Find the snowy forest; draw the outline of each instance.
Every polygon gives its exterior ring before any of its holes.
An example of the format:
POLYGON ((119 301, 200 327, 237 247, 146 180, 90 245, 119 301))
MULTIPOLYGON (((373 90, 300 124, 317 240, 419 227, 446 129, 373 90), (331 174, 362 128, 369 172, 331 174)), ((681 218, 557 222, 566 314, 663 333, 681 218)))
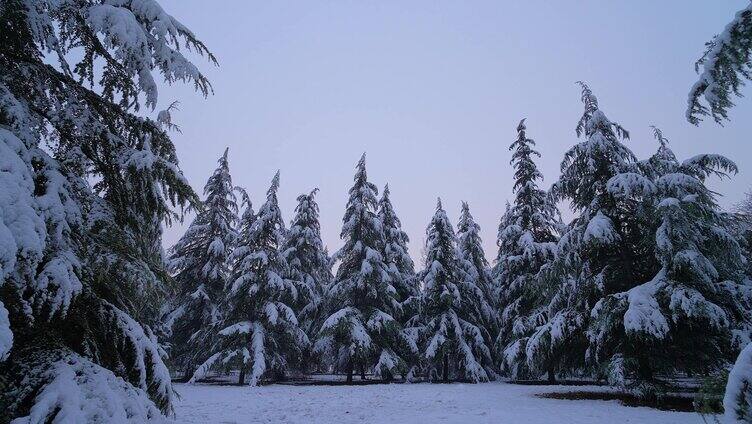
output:
MULTIPOLYGON (((212 96, 212 84, 188 55, 216 65, 217 59, 197 35, 152 0, 0 0, 0 423, 137 423, 178 421, 176 384, 195 385, 221 381, 224 386, 264 386, 328 375, 342 376, 343 384, 524 382, 551 385, 575 381, 595 382, 645 399, 661 399, 677 380, 696 380, 701 387, 694 404, 699 412, 714 395, 725 412, 713 418, 752 423, 752 195, 731 210, 722 208, 710 181, 732 179, 739 170, 733 160, 710 151, 677 158, 671 147, 680 142, 652 125, 654 153, 640 158, 629 148, 630 132, 608 113, 611 99, 596 97, 597 88, 580 81, 571 87, 573 108, 582 112, 567 138, 577 141, 559 158, 560 174, 545 176, 554 183, 544 187, 535 133, 544 123, 519 118, 517 127, 498 129, 515 176, 508 184, 511 201, 499 212, 498 228, 482 230, 472 215, 472 205, 463 201, 458 221, 450 220, 440 198, 426 207, 425 234, 406 234, 387 185, 379 188, 369 180, 368 170, 389 179, 388 169, 367 169, 367 154, 353 158, 353 178, 342 213, 340 245, 327 247, 322 240, 317 194, 328 187, 312 187, 297 196, 295 210, 281 211, 278 194, 286 169, 270 175, 265 197, 254 199, 232 175, 233 152, 217 141, 216 168, 197 193, 182 173, 171 135, 177 130, 174 106, 147 117, 157 107, 159 77, 169 84, 188 84, 200 97, 212 96), (163 248, 163 227, 189 218, 188 228, 175 245, 163 248), (496 238, 497 256, 486 258, 481 239, 496 238), (426 240, 420 254, 408 250, 409 239, 426 240), (572 219, 562 219, 564 207, 572 211, 572 219)), ((697 83, 690 88, 685 120, 695 125, 723 124, 752 71, 752 4, 713 37, 697 64, 697 83)), ((409 182, 390 179, 392 187, 409 182)))

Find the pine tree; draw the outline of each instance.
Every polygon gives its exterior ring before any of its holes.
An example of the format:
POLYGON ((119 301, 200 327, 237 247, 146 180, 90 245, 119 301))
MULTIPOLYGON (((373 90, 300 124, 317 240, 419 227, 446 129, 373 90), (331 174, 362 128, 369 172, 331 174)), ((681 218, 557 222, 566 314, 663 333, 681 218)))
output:
POLYGON ((504 270, 504 266, 505 258, 512 253, 515 247, 516 240, 512 237, 507 237, 506 230, 509 226, 513 224, 513 217, 511 209, 511 204, 507 201, 505 205, 505 211, 501 216, 497 230, 497 237, 496 242, 498 249, 497 256, 491 270, 491 274, 493 285, 493 294, 494 300, 498 303, 501 298, 503 290, 501 275, 504 270))
POLYGON ((485 341, 483 325, 473 319, 476 306, 483 301, 481 289, 471 281, 465 281, 457 253, 456 236, 439 199, 435 213, 427 229, 425 268, 420 274, 423 287, 421 311, 418 321, 420 325, 421 355, 431 379, 435 381, 440 378, 446 382, 453 378, 466 379, 475 382, 487 381, 493 374, 491 352, 485 341))
POLYGON ((383 230, 385 238, 383 256, 389 268, 394 287, 397 291, 397 299, 402 302, 417 295, 414 264, 408 252, 409 236, 401 229, 401 223, 395 212, 390 199, 390 191, 387 183, 378 204, 378 210, 377 214, 383 230))
POLYGON ((0 169, 0 303, 0 372, 6 383, 0 389, 0 409, 4 418, 24 418, 32 412, 38 422, 89 422, 106 415, 113 422, 157 422, 172 411, 173 391, 160 347, 150 327, 158 322, 158 312, 169 278, 163 267, 160 225, 176 217, 176 211, 199 201, 179 169, 174 145, 160 124, 137 114, 143 105, 153 110, 157 102, 157 73, 169 83, 179 80, 191 83, 204 95, 210 92, 209 82, 183 54, 186 48, 215 60, 193 33, 151 0, 124 2, 7 0, 0 3, 0 169), (58 389, 68 388, 64 397, 58 389))
POLYGON ((294 310, 301 322, 301 328, 312 338, 321 324, 322 297, 325 290, 330 284, 333 278, 329 264, 329 259, 324 250, 320 232, 319 213, 319 208, 314 196, 319 189, 315 189, 308 194, 302 194, 297 198, 298 204, 295 210, 296 215, 292 221, 282 251, 289 268, 290 279, 298 281, 301 288, 294 306, 294 310))
POLYGON ((486 346, 492 346, 494 340, 498 333, 499 326, 496 306, 492 299, 492 290, 493 284, 489 265, 484 253, 480 234, 481 228, 475 221, 466 202, 462 202, 460 218, 458 223, 457 246, 460 271, 462 279, 478 289, 474 295, 479 301, 471 305, 471 321, 477 323, 483 335, 486 346))
POLYGON ((471 213, 467 202, 462 202, 460 216, 457 229, 458 247, 462 269, 467 275, 484 293, 488 298, 492 284, 492 280, 488 262, 483 251, 482 242, 480 235, 481 227, 475 222, 471 213))
POLYGON ((541 155, 534 149, 535 141, 526 137, 526 128, 524 118, 517 127, 518 137, 508 148, 513 151, 511 163, 515 169, 514 206, 507 209, 499 229, 498 286, 503 288, 501 295, 503 325, 497 343, 503 354, 502 362, 504 370, 514 378, 536 377, 546 371, 550 380, 554 379, 557 355, 540 349, 533 342, 528 347, 528 340, 540 326, 546 323, 548 318, 548 304, 556 288, 548 274, 556 252, 557 234, 561 226, 558 210, 547 194, 537 186, 543 178, 532 157, 541 155))
POLYGON ((695 71, 699 73, 699 77, 691 89, 689 95, 686 117, 689 122, 696 125, 700 122, 702 116, 710 116, 719 124, 728 119, 728 110, 735 105, 730 98, 734 96, 742 97, 741 89, 744 84, 752 75, 752 3, 736 13, 733 20, 725 27, 723 31, 706 44, 706 50, 700 59, 695 63, 695 71), (702 103, 703 98, 707 105, 702 103))
POLYGON ((705 186, 705 179, 711 175, 725 176, 729 172, 736 172, 736 165, 724 157, 716 155, 699 155, 681 163, 677 161, 661 132, 655 128, 655 134, 660 144, 658 152, 642 164, 643 174, 625 173, 610 179, 609 189, 613 194, 651 205, 639 215, 647 234, 645 242, 652 244, 656 263, 654 276, 647 281, 601 299, 594 307, 588 335, 591 345, 588 355, 606 371, 614 383, 642 385, 641 390, 652 389, 656 373, 673 375, 679 372, 701 373, 713 368, 720 369, 729 359, 731 330, 739 324, 739 319, 749 322, 741 296, 746 290, 735 282, 742 278, 743 260, 740 247, 729 231, 729 221, 716 204, 714 193, 705 186))
POLYGON ((389 268, 383 257, 385 239, 381 222, 376 214, 377 202, 377 188, 367 180, 365 153, 358 163, 353 186, 349 192, 349 198, 343 220, 341 237, 346 243, 333 257, 340 263, 334 281, 326 295, 326 304, 331 312, 321 327, 316 344, 316 351, 331 359, 333 367, 346 369, 347 381, 351 383, 354 370, 359 367, 362 378, 367 370, 373 369, 375 373, 387 379, 396 374, 405 375, 408 362, 417 349, 404 332, 400 323, 401 306, 397 298, 397 291, 392 284, 389 268))
POLYGON ((602 297, 621 291, 632 282, 641 280, 651 270, 639 262, 646 256, 638 247, 640 233, 636 220, 635 203, 615 197, 606 187, 612 177, 633 168, 635 158, 631 151, 618 140, 628 138, 627 131, 607 118, 600 108, 597 100, 587 85, 580 83, 585 111, 576 128, 576 134, 585 138, 566 152, 561 165, 562 174, 551 190, 554 200, 569 202, 578 215, 568 226, 558 243, 556 261, 558 288, 552 299, 546 324, 539 327, 531 337, 536 349, 550 355, 554 352, 558 353, 560 369, 574 371, 583 370, 587 340, 585 333, 592 306, 602 297))
MULTIPOLYGON (((248 241, 251 234, 251 231, 256 220, 257 216, 253 208, 252 202, 249 196, 245 190, 241 190, 240 192, 244 209, 243 213, 239 219, 236 232, 237 236, 236 245, 248 245, 248 241)), ((235 267, 234 260, 237 255, 231 255, 231 269, 235 267)))
POLYGON ((172 249, 170 265, 178 285, 177 294, 170 311, 164 318, 164 331, 168 338, 171 361, 174 368, 184 373, 185 378, 189 378, 198 366, 207 359, 214 327, 221 319, 220 307, 229 278, 229 264, 232 248, 237 238, 238 204, 228 165, 228 148, 218 160, 218 166, 204 186, 205 200, 200 211, 185 233, 172 249))
POLYGON ((309 344, 308 338, 299 325, 297 317, 292 307, 297 301, 302 287, 295 281, 285 278, 288 266, 281 250, 284 240, 284 224, 278 204, 277 195, 279 184, 279 172, 276 173, 267 192, 266 202, 262 205, 252 225, 241 239, 234 253, 234 268, 229 292, 226 299, 227 315, 218 332, 218 342, 214 345, 213 353, 194 374, 191 381, 203 378, 211 369, 237 367, 240 371, 238 384, 244 384, 245 374, 250 370, 250 385, 254 386, 264 378, 282 379, 301 365, 299 361, 309 344))

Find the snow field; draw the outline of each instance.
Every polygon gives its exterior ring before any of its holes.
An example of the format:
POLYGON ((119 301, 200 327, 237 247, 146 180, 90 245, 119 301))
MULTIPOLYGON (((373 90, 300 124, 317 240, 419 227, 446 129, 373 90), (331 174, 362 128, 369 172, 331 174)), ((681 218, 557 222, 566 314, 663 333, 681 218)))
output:
POLYGON ((175 384, 181 399, 176 405, 177 421, 181 423, 222 423, 226 424, 269 423, 311 424, 324 423, 411 423, 536 424, 551 423, 574 424, 632 423, 649 424, 683 424, 704 423, 700 415, 693 413, 673 412, 623 406, 617 401, 563 400, 539 398, 534 394, 572 390, 585 391, 610 390, 602 387, 526 386, 498 383, 481 384, 406 384, 355 386, 298 386, 276 385, 257 387, 195 385, 175 384))

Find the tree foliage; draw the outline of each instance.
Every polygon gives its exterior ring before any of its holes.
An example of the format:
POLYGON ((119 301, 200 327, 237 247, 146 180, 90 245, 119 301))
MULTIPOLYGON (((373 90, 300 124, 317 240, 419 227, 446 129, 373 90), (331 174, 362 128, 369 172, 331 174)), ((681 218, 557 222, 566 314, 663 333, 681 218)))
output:
POLYGON ((52 421, 63 412, 63 403, 54 404, 48 394, 63 381, 88 386, 67 394, 66 405, 76 405, 75 393, 97 392, 104 401, 90 404, 89 414, 103 414, 111 405, 109 398, 129 399, 130 412, 115 414, 121 423, 154 421, 172 410, 173 391, 162 358, 163 354, 150 328, 158 321, 158 310, 169 278, 162 263, 161 224, 175 219, 183 208, 199 202, 179 169, 174 146, 161 124, 138 115, 142 102, 152 110, 157 104, 156 74, 168 82, 187 81, 205 96, 212 90, 206 77, 182 54, 188 50, 215 59, 190 30, 164 11, 154 0, 112 1, 64 0, 8 0, 0 3, 0 163, 4 171, 0 177, 0 320, 0 357, 8 357, 0 366, 10 382, 0 393, 0 408, 10 417, 34 416, 40 421, 52 421))

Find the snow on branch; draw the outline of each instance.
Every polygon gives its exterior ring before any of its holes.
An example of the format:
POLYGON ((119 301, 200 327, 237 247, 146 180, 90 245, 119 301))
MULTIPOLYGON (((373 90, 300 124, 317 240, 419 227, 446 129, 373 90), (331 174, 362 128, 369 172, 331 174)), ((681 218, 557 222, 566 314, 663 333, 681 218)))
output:
POLYGON ((732 94, 741 98, 741 89, 746 79, 750 79, 752 67, 752 3, 737 13, 731 22, 727 24, 723 31, 706 44, 706 50, 700 59, 695 63, 695 69, 699 74, 698 79, 690 90, 686 112, 686 118, 690 123, 698 125, 702 116, 710 116, 719 124, 728 119, 728 110, 735 105, 731 100, 732 94))
POLYGON ((147 395, 144 389, 134 387, 115 375, 110 371, 72 352, 67 352, 62 358, 51 364, 40 377, 46 381, 35 396, 28 416, 16 418, 13 424, 38 424, 50 422, 59 423, 97 423, 122 424, 167 423, 169 421, 147 395))

